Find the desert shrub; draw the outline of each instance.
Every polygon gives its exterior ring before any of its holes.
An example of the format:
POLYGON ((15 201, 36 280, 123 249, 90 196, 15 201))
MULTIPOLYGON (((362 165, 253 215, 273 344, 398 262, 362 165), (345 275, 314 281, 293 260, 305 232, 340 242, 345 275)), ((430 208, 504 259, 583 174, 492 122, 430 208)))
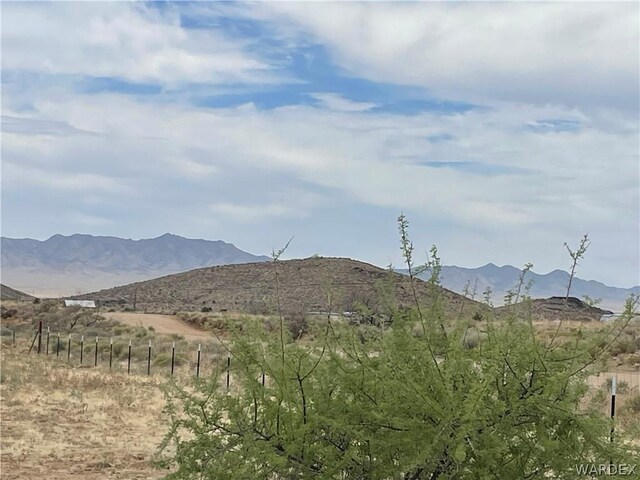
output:
POLYGON ((85 338, 85 340, 88 340, 95 341, 95 337, 105 337, 105 332, 100 330, 90 329, 89 329, 82 332, 85 338))
POLYGON ((225 328, 228 322, 225 319, 217 317, 213 317, 215 318, 210 318, 206 321, 205 325, 207 329, 221 331, 225 330, 225 328))
POLYGON ((632 354, 627 356, 625 359, 625 363, 629 365, 640 365, 640 354, 635 353, 637 354, 632 354))
POLYGON ((474 329, 473 330, 469 329, 463 337, 463 344, 465 348, 469 349, 473 349, 478 347, 480 343, 481 337, 478 331, 474 329))
POLYGON ((179 312, 177 315, 179 319, 185 322, 199 327, 203 327, 206 322, 208 317, 205 315, 201 315, 197 313, 189 312, 179 312))
POLYGON ((271 317, 268 317, 263 320, 263 325, 266 331, 270 333, 272 333, 277 330, 278 324, 278 323, 275 318, 271 317))
POLYGON ((123 335, 127 334, 131 331, 130 327, 122 325, 115 325, 111 330, 112 334, 115 336, 123 335))
POLYGON ((640 415, 640 395, 635 395, 628 399, 627 399, 624 405, 624 410, 628 411, 636 415, 640 415))
POLYGON ((149 334, 148 330, 142 327, 138 327, 135 332, 134 335, 135 338, 141 339, 147 337, 149 334))
POLYGON ((636 347, 632 339, 626 336, 621 338, 612 346, 611 351, 611 355, 617 355, 629 353, 633 353, 636 351, 636 347))
MULTIPOLYGON (((163 352, 156 355, 153 361, 154 366, 161 367, 166 367, 171 365, 171 352, 167 353, 163 352)), ((187 364, 188 360, 182 355, 176 353, 174 361, 174 366, 182 366, 187 364)))
POLYGON ((0 317, 3 319, 7 319, 13 317, 18 313, 18 309, 12 308, 8 309, 1 305, 0 310, 0 317))
POLYGON ((293 315, 289 317, 285 320, 286 327, 291 335, 295 339, 299 339, 309 331, 309 327, 308 322, 303 313, 298 315, 293 315))
MULTIPOLYGON (((132 344, 132 359, 138 361, 142 361, 142 360, 146 361, 148 357, 148 343, 138 343, 140 342, 132 344)), ((153 348, 152 350, 152 359, 155 355, 153 348)), ((127 350, 124 351, 127 352, 127 350)))
POLYGON ((10 329, 3 326, 1 326, 0 329, 0 336, 7 336, 11 337, 13 335, 13 331, 10 329))
POLYGON ((212 310, 212 308, 208 306, 205 306, 201 308, 201 312, 205 313, 213 311, 212 310))
POLYGON ((128 350, 128 345, 123 342, 114 342, 113 347, 113 353, 114 357, 119 358, 125 358, 127 354, 128 350))

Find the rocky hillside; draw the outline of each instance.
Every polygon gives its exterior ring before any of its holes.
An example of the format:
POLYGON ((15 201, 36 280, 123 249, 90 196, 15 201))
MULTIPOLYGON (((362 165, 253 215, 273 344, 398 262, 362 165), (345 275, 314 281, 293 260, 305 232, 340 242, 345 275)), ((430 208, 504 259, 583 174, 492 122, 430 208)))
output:
POLYGON ((7 300, 16 301, 33 301, 34 297, 23 292, 14 289, 3 284, 0 284, 0 299, 3 301, 7 300))
MULTIPOLYGON (((599 321, 603 315, 609 315, 614 312, 591 306, 579 299, 574 297, 569 297, 565 305, 565 297, 554 296, 546 299, 533 299, 531 307, 534 320, 558 320, 589 321, 599 321)), ((497 315, 501 316, 520 308, 522 304, 506 306, 496 308, 497 315)))
MULTIPOLYGON (((279 285, 280 298, 283 311, 287 313, 324 312, 330 308, 335 312, 353 311, 360 303, 374 309, 384 309, 387 301, 394 297, 398 305, 412 305, 412 296, 408 277, 361 262, 342 258, 315 258, 281 261, 277 263, 277 282, 273 262, 220 266, 199 269, 84 295, 73 297, 98 300, 105 308, 134 308, 140 311, 157 312, 200 311, 204 308, 214 311, 238 311, 252 313, 271 313, 276 311, 276 286, 279 285)), ((453 292, 438 287, 437 291, 443 300, 447 313, 458 313, 463 304, 472 309, 478 309, 480 305, 453 292)), ((425 282, 418 280, 418 294, 423 301, 432 298, 425 282)))

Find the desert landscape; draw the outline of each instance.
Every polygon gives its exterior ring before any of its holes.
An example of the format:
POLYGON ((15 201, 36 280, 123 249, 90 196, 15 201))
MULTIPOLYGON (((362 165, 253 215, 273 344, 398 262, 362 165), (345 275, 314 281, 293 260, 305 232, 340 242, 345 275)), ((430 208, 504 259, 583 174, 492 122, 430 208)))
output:
MULTIPOLYGON (((187 388, 199 377, 222 374, 222 385, 234 336, 253 321, 277 330, 278 313, 253 315, 240 309, 250 307, 258 291, 264 305, 275 304, 276 287, 269 286, 275 266, 267 263, 202 269, 145 283, 85 295, 97 301, 99 309, 64 307, 60 299, 39 300, 3 286, 2 311, 2 373, 0 389, 2 400, 2 478, 17 479, 46 475, 51 478, 132 478, 147 479, 164 478, 172 469, 161 462, 173 449, 160 449, 171 422, 167 410, 167 385, 177 382, 187 388), (40 321, 53 332, 38 354, 34 335, 40 321), (107 339, 118 348, 112 365, 107 345, 107 339), (132 363, 127 367, 127 342, 134 344, 132 363), (80 337, 85 338, 84 363, 79 359, 80 337), (147 345, 154 345, 147 375, 147 345), (137 311, 132 311, 132 293, 137 291, 137 311), (175 360, 170 360, 170 353, 177 343, 175 360), (57 332, 62 332, 62 344, 57 343, 57 332), (233 289, 219 288, 224 284, 238 286, 233 289), (98 352, 98 338, 104 339, 98 352), (156 313, 165 310, 175 314, 156 313)), ((288 330, 303 345, 318 334, 314 324, 321 324, 326 314, 342 324, 364 325, 376 318, 380 319, 389 308, 410 307, 410 278, 355 262, 336 259, 313 259, 279 263, 280 296, 284 303, 297 299, 307 301, 282 310, 288 330), (368 302, 366 314, 343 301, 376 298, 375 287, 384 289, 384 280, 397 302, 391 306, 368 302), (333 314, 317 303, 328 290, 320 285, 340 285, 342 296, 334 296, 333 314), (393 294, 394 279, 400 282, 393 294), (321 280, 311 284, 309 277, 321 280)), ((509 313, 527 308, 534 319, 532 324, 542 342, 557 334, 560 318, 565 316, 558 338, 570 342, 578 333, 596 336, 610 326, 600 321, 601 311, 577 301, 564 309, 561 301, 536 301, 494 308, 417 280, 421 301, 426 304, 436 296, 447 305, 447 315, 460 319, 473 317, 482 324, 481 315, 506 319, 509 313)), ((640 322, 631 323, 612 347, 601 373, 589 379, 591 401, 596 398, 603 414, 608 413, 611 379, 615 374, 618 384, 618 427, 632 432, 640 427, 637 406, 640 395, 640 322)), ((228 380, 235 389, 234 363, 228 380)))
POLYGON ((335 480, 580 480, 586 478, 640 478, 640 121, 640 2, 258 1, 149 1, 53 2, 0 0, 0 144, 0 479, 335 480))

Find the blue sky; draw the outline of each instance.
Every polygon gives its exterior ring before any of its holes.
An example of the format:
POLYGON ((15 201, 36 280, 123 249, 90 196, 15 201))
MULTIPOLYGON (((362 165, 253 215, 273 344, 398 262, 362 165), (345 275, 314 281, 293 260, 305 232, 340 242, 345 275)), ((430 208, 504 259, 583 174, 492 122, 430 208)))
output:
POLYGON ((2 28, 2 235, 45 239, 56 233, 88 233, 144 239, 169 232, 191 237, 227 240, 252 253, 265 254, 294 237, 288 256, 348 256, 380 265, 401 264, 395 220, 402 210, 409 216, 417 252, 437 244, 445 263, 473 267, 488 263, 522 265, 530 260, 540 273, 569 265, 563 242, 575 243, 588 231, 593 242, 578 274, 619 286, 639 284, 640 204, 638 93, 638 3, 322 3, 270 2, 56 3, 3 3, 2 28))

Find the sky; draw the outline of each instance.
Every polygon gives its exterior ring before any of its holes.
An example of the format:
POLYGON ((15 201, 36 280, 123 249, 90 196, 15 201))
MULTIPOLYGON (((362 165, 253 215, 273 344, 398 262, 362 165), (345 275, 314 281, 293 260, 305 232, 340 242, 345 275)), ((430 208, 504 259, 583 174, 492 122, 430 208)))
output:
POLYGON ((347 256, 382 266, 402 264, 396 220, 402 211, 409 219, 417 264, 424 260, 431 245, 436 244, 444 264, 475 267, 489 263, 521 266, 530 261, 538 273, 571 267, 564 241, 574 248, 586 232, 592 241, 577 276, 624 287, 640 284, 640 131, 639 112, 640 4, 636 2, 466 3, 183 2, 177 3, 2 2, 1 42, 2 92, 1 226, 4 237, 45 239, 54 234, 88 233, 138 239, 155 237, 167 232, 193 238, 222 239, 254 254, 268 254, 294 238, 284 257, 347 256))

